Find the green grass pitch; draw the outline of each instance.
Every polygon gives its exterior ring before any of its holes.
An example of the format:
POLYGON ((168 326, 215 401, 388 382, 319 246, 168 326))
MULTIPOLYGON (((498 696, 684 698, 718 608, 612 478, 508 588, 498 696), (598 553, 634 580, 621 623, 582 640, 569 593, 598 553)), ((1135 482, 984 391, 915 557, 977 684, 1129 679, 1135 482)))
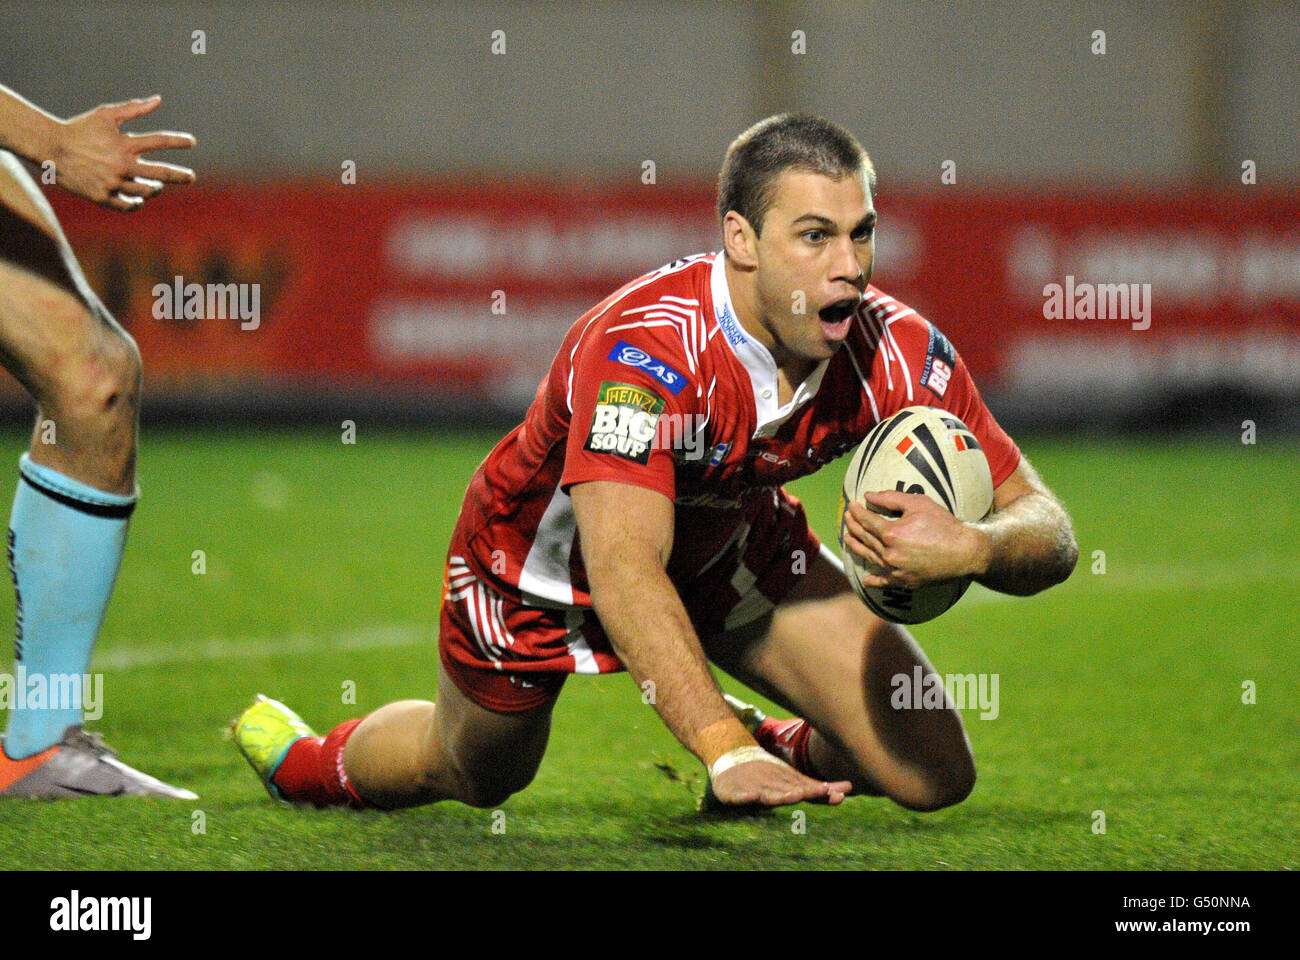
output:
MULTIPOLYGON (((222 730, 257 691, 284 699, 320 730, 397 698, 435 698, 435 614, 445 548, 466 481, 496 436, 434 429, 384 433, 362 422, 354 445, 342 444, 339 428, 186 432, 146 429, 140 459, 143 496, 93 668, 105 674, 105 714, 97 727, 130 763, 201 794, 197 802, 123 800, 0 804, 0 866, 9 869, 847 868, 914 869, 1289 869, 1298 863, 1300 740, 1294 720, 1300 515, 1294 508, 1297 444, 1276 440, 1245 447, 1236 435, 1169 441, 1025 440, 1025 451, 1073 512, 1083 556, 1069 583, 1032 599, 1001 598, 975 588, 953 611, 913 631, 941 673, 997 673, 1000 711, 994 720, 964 711, 981 775, 967 802, 936 814, 916 815, 875 797, 719 819, 694 812, 701 769, 673 740, 626 675, 571 679, 557 708, 551 747, 534 784, 494 814, 449 803, 393 815, 288 809, 271 802, 222 730), (1256 703, 1242 703, 1245 682, 1254 682, 1256 703), (671 780, 657 765, 678 770, 686 782, 671 780)), ((820 533, 831 536, 841 463, 795 485, 820 533)), ((26 440, 13 430, 0 435, 0 461, 13 465, 26 440)), ((0 618, 12 624, 12 595, 4 590, 0 618)))

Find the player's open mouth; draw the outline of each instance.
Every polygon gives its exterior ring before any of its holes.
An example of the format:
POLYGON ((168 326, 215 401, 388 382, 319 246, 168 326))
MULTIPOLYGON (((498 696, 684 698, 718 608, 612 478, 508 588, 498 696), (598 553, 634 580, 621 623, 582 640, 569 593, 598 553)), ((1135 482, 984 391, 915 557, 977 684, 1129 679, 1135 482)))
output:
POLYGON ((820 310, 819 315, 823 334, 828 340, 836 342, 844 340, 847 336, 860 299, 855 297, 833 302, 820 310))

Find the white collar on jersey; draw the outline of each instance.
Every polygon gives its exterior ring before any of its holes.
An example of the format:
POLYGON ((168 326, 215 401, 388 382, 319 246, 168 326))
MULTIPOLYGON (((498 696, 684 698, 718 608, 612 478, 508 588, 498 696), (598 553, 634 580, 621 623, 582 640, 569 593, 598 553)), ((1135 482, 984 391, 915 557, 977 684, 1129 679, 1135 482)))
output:
POLYGON ((719 250, 713 262, 711 276, 711 290, 716 322, 731 350, 749 374, 757 416, 756 437, 773 435, 799 407, 815 396, 821 384, 829 361, 823 360, 796 389, 790 403, 778 407, 777 365, 769 350, 746 332, 738 321, 727 284, 725 266, 725 252, 719 250))

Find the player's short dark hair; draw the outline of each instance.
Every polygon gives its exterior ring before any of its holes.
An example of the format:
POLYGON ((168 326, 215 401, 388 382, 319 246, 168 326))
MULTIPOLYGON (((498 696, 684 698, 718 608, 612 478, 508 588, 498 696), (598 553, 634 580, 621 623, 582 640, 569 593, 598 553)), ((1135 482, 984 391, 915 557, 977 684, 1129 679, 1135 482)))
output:
POLYGON ((818 173, 836 180, 861 172, 865 174, 869 193, 874 196, 876 181, 875 171, 868 154, 852 134, 840 125, 817 116, 781 114, 764 119, 738 136, 728 148, 718 177, 717 210, 720 221, 731 209, 741 214, 760 235, 762 224, 773 200, 773 184, 781 173, 793 169, 818 173))

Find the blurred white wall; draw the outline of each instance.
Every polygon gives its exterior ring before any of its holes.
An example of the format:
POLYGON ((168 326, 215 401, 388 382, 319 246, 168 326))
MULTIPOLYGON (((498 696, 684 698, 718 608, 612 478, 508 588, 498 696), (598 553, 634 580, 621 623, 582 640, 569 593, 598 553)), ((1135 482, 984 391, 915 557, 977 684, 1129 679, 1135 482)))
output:
POLYGON ((346 158, 364 172, 479 175, 516 171, 539 175, 639 177, 641 160, 654 159, 659 182, 712 176, 731 136, 758 118, 782 107, 818 112, 846 123, 860 136, 887 178, 936 180, 943 159, 956 160, 960 176, 996 181, 1139 182, 1221 171, 1230 183, 1242 158, 1257 161, 1261 183, 1300 176, 1300 13, 1289 3, 977 2, 606 2, 596 3, 404 2, 7 2, 0 4, 0 80, 64 115, 107 99, 163 92, 162 122, 194 131, 202 142, 196 160, 207 173, 335 175, 346 158), (490 53, 491 32, 505 30, 505 56, 490 53), (1096 29, 1106 31, 1106 56, 1089 52, 1096 29), (192 31, 205 30, 206 54, 191 54, 192 31), (796 29, 806 36, 806 53, 790 52, 796 29))

